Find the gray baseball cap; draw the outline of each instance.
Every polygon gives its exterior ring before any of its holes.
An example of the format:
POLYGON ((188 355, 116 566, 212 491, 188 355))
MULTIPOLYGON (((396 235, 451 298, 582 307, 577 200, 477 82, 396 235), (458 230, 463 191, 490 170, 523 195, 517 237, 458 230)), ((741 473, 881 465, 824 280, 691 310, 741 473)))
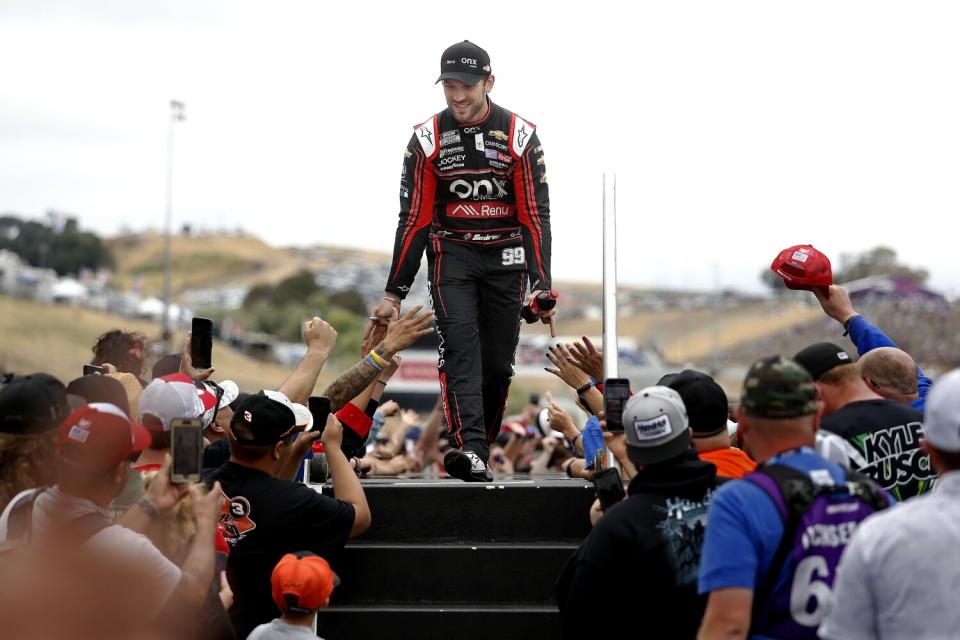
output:
POLYGON ((654 386, 643 389, 628 399, 623 412, 623 422, 627 440, 627 452, 630 459, 635 465, 646 465, 664 461, 676 457, 690 448, 689 422, 686 410, 680 395, 674 390, 663 386, 654 386))

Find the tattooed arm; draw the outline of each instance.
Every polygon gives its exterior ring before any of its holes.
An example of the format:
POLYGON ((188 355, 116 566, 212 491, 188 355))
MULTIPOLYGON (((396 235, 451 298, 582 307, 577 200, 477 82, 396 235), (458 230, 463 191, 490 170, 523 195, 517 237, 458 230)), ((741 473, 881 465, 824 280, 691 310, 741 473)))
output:
MULTIPOLYGON (((434 330, 427 325, 433 320, 433 312, 419 313, 423 305, 417 305, 401 318, 395 312, 383 341, 374 350, 381 359, 390 362, 397 353, 411 345, 422 336, 430 333, 434 330)), ((381 370, 371 364, 365 358, 361 360, 330 384, 323 394, 330 399, 332 411, 336 412, 352 399, 359 395, 375 379, 380 375, 381 370)))

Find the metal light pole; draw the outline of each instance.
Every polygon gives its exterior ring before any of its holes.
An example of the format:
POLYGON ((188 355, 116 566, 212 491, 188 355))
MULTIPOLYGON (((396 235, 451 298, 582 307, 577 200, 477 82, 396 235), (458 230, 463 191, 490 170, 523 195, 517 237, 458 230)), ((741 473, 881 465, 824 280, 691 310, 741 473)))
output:
POLYGON ((173 178, 174 124, 185 120, 184 104, 175 100, 170 100, 170 117, 168 125, 167 180, 164 243, 164 275, 163 298, 164 306, 162 322, 164 348, 169 351, 172 335, 169 314, 171 298, 172 262, 171 254, 172 232, 172 212, 173 208, 172 197, 173 178))
MULTIPOLYGON (((605 171, 603 178, 603 333, 602 339, 603 343, 604 380, 618 377, 617 299, 616 234, 616 174, 611 171, 605 171)), ((608 456, 605 449, 601 452, 608 466, 619 467, 614 456, 608 456)))

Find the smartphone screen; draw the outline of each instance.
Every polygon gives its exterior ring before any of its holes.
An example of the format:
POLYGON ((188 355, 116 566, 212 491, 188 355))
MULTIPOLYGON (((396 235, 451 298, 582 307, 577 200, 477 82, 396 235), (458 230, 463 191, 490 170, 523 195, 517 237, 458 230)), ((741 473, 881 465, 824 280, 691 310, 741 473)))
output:
POLYGON ((330 398, 323 396, 310 396, 308 403, 308 407, 313 417, 313 422, 314 428, 322 432, 326 424, 328 416, 331 411, 330 398))
POLYGON ((94 374, 104 374, 104 368, 100 366, 91 364, 83 364, 83 376, 94 374))
POLYGON ((171 482, 176 484, 199 482, 201 478, 203 439, 203 428, 199 419, 174 419, 171 424, 171 452, 172 456, 171 477, 171 482))
POLYGON ((604 383, 604 407, 606 426, 607 431, 614 432, 623 432, 624 428, 622 420, 623 410, 629 395, 630 388, 628 379, 624 378, 607 378, 604 383))
POLYGON ((191 357, 193 367, 197 369, 206 369, 212 367, 212 334, 213 324, 211 319, 202 317, 194 317, 192 321, 191 346, 191 357))

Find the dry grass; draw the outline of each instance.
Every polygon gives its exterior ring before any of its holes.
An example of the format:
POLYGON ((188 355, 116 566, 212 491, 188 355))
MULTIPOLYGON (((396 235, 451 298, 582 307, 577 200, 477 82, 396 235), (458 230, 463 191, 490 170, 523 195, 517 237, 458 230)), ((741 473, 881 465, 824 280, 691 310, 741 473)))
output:
MULTIPOLYGON (((338 248, 326 247, 332 257, 326 260, 308 259, 303 256, 309 252, 301 249, 273 247, 254 236, 173 237, 171 247, 172 264, 172 289, 175 297, 186 289, 222 286, 232 284, 274 284, 304 268, 313 271, 321 270, 334 261, 349 260, 389 259, 388 255, 338 248)), ((141 291, 143 295, 158 295, 162 294, 164 244, 162 234, 148 233, 139 235, 112 238, 106 241, 116 260, 116 273, 113 284, 122 289, 129 288, 136 274, 143 277, 141 291)))
MULTIPOLYGON (((98 336, 114 328, 141 331, 151 338, 159 336, 159 327, 155 324, 81 308, 42 304, 0 295, 0 369, 17 373, 48 372, 66 382, 81 375, 82 365, 90 360, 92 346, 98 336)), ((215 380, 233 379, 244 391, 278 387, 290 372, 276 364, 262 362, 249 357, 218 341, 214 346, 215 380)), ((333 378, 333 374, 324 371, 321 375, 320 389, 333 378)), ((175 340, 178 345, 184 338, 180 334, 175 340)))
MULTIPOLYGON (((778 302, 763 302, 718 312, 708 309, 681 311, 645 312, 618 319, 618 336, 635 338, 641 344, 656 344, 669 361, 680 362, 702 359, 709 356, 714 347, 722 350, 780 333, 791 327, 822 317, 822 312, 818 307, 778 302)), ((561 318, 558 328, 565 335, 599 335, 601 331, 601 320, 581 320, 565 322, 561 318)))

